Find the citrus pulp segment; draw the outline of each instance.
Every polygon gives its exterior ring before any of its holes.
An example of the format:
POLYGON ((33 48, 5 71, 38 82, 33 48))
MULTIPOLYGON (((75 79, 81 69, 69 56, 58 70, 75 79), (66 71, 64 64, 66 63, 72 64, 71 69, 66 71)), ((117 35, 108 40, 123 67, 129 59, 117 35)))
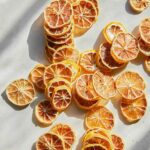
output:
POLYGON ((100 144, 88 144, 88 145, 82 148, 81 150, 107 150, 105 147, 100 144))

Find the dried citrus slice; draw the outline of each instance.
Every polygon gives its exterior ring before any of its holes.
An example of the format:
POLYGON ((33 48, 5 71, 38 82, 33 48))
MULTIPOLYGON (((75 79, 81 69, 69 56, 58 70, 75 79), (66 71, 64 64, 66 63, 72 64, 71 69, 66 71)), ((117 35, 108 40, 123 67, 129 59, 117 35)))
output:
POLYGON ((73 5, 75 5, 80 1, 78 0, 66 0, 69 2, 73 5))
POLYGON ((52 106, 50 102, 51 101, 45 100, 40 102, 36 105, 35 110, 35 116, 37 120, 40 124, 41 125, 47 126, 48 125, 52 124, 52 123, 56 118, 58 114, 58 113, 52 106))
POLYGON ((143 11, 150 6, 150 1, 148 0, 129 0, 131 6, 133 10, 135 10, 137 12, 142 12, 143 11))
POLYGON ((111 50, 111 45, 108 43, 102 43, 100 46, 98 53, 98 56, 99 54, 102 62, 108 69, 113 70, 113 69, 117 69, 124 66, 124 64, 121 64, 117 63, 111 55, 110 48, 111 50))
POLYGON ((114 39, 117 35, 118 33, 123 32, 124 32, 125 34, 126 30, 122 23, 118 22, 111 22, 107 25, 106 26, 103 30, 103 34, 105 38, 107 41, 107 42, 112 43, 114 39))
POLYGON ((93 128, 103 128, 109 130, 111 130, 113 128, 114 124, 114 118, 112 113, 106 108, 102 106, 98 106, 100 107, 95 107, 88 111, 85 117, 85 124, 88 129, 93 128))
POLYGON ((41 64, 38 64, 38 66, 37 64, 31 72, 30 71, 29 78, 33 84, 34 84, 36 88, 43 91, 44 89, 45 91, 45 86, 43 80, 44 77, 43 77, 45 69, 45 66, 41 64))
POLYGON ((75 36, 79 36, 84 33, 96 22, 97 18, 97 12, 96 8, 92 2, 87 0, 80 0, 78 4, 74 6, 73 5, 74 20, 75 28, 74 33, 75 31, 75 36))
POLYGON ((73 130, 69 125, 65 124, 59 124, 55 125, 55 126, 51 128, 50 132, 57 134, 62 140, 63 141, 65 146, 64 146, 66 150, 72 149, 71 148, 72 146, 75 141, 75 134, 73 130))
POLYGON ((99 71, 96 71, 93 75, 92 81, 93 85, 94 88, 97 94, 101 97, 105 99, 109 99, 115 96, 116 92, 116 88, 114 79, 109 74, 105 73, 103 73, 98 70, 99 71))
POLYGON ((32 102, 33 98, 34 100, 35 94, 35 90, 33 84, 29 81, 25 79, 18 79, 20 80, 16 80, 9 84, 7 88, 6 89, 6 94, 8 98, 9 101, 18 106, 25 106, 32 102))
POLYGON ((45 55, 47 59, 50 63, 52 62, 53 54, 55 50, 56 49, 50 48, 49 49, 46 45, 45 48, 45 55))
POLYGON ((150 72, 150 57, 147 57, 145 61, 145 67, 148 72, 150 72))
POLYGON ((150 18, 147 18, 145 19, 140 23, 139 28, 140 35, 143 40, 148 44, 150 44, 150 18))
POLYGON ((137 42, 136 38, 132 35, 128 33, 119 33, 115 38, 113 41, 111 49, 111 54, 115 60, 119 63, 127 63, 127 62, 136 58, 139 52, 139 49, 137 47, 137 42))
POLYGON ((114 145, 114 150, 124 150, 124 144, 122 138, 118 136, 113 134, 111 137, 112 137, 112 141, 114 145))
POLYGON ((36 150, 62 150, 64 149, 64 145, 63 142, 59 136, 53 133, 46 133, 40 137, 39 138, 36 143, 36 150))
POLYGON ((64 0, 56 0, 52 1, 45 9, 44 14, 45 23, 46 22, 50 28, 56 28, 63 27, 65 25, 70 23, 72 18, 73 12, 72 7, 70 3, 64 0))
POLYGON ((77 93, 82 99, 89 100, 93 100, 98 98, 98 96, 94 89, 92 81, 93 75, 91 74, 85 74, 81 75, 79 78, 78 77, 76 81, 75 88, 77 93))
POLYGON ((66 85, 68 87, 70 87, 70 82, 68 80, 61 78, 55 78, 51 80, 48 84, 45 90, 45 94, 47 98, 51 101, 52 99, 52 95, 54 91, 55 88, 59 86, 66 85))
POLYGON ((61 86, 59 86, 55 88, 53 93, 52 96, 52 104, 55 109, 59 111, 63 111, 64 110, 70 105, 71 101, 71 89, 65 85, 61 86))
POLYGON ((147 103, 145 95, 141 96, 143 97, 138 98, 135 100, 129 103, 127 99, 127 101, 126 103, 126 99, 123 99, 121 103, 121 111, 123 115, 128 122, 133 122, 137 121, 141 119, 145 113, 147 105, 147 103))
POLYGON ((82 148, 82 150, 107 150, 107 148, 106 148, 100 144, 88 144, 88 145, 82 148))
POLYGON ((143 95, 143 91, 145 88, 145 84, 142 77, 137 73, 129 71, 127 72, 122 73, 117 79, 116 82, 116 87, 121 96, 126 99, 133 100, 138 98, 142 96, 143 95))
POLYGON ((71 81, 72 76, 72 72, 70 68, 66 65, 62 63, 56 63, 51 65, 47 67, 46 68, 44 74, 44 83, 46 86, 49 82, 51 80, 55 78, 63 78, 69 81, 71 81))
POLYGON ((99 13, 99 1, 97 0, 88 0, 91 1, 93 3, 96 8, 97 12, 97 16, 99 13))
POLYGON ((96 51, 94 50, 90 50, 86 51, 82 53, 81 52, 80 59, 79 63, 82 68, 85 72, 92 73, 97 69, 96 64, 96 51))

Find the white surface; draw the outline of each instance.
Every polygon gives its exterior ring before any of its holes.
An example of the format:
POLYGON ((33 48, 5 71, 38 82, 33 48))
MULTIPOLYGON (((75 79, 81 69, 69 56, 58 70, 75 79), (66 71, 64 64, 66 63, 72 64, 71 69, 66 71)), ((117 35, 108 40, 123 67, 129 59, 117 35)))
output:
MULTIPOLYGON (((10 104, 7 100, 4 92, 7 85, 14 80, 22 77, 27 78, 29 71, 38 63, 48 63, 45 58, 43 48, 44 50, 44 42, 42 26, 42 12, 44 8, 49 2, 48 0, 27 0, 23 1, 17 0, 0 0, 0 71, 0 91, 1 95, 0 100, 0 150, 34 150, 34 143, 39 136, 49 130, 50 127, 46 128, 41 128, 35 124, 34 120, 32 117, 34 105, 45 97, 39 94, 34 102, 26 108, 21 110, 10 104)), ((102 38, 101 31, 106 24, 115 20, 122 22, 130 32, 137 26, 144 17, 150 16, 150 8, 140 14, 133 13, 128 5, 127 0, 101 0, 100 9, 101 13, 98 21, 86 34, 81 37, 76 39, 76 46, 81 51, 94 48, 98 46, 102 38)), ((119 116, 117 110, 110 101, 107 107, 109 107, 114 114, 115 118, 115 126, 113 131, 123 137, 126 145, 126 150, 150 150, 150 109, 149 105, 150 97, 150 83, 149 85, 150 78, 148 74, 143 70, 142 59, 131 62, 126 69, 139 72, 145 80, 147 85, 146 91, 148 100, 148 107, 145 115, 138 123, 130 125, 123 122, 120 115, 119 116)), ((67 123, 73 126, 76 131, 77 139, 75 144, 73 150, 80 150, 80 145, 81 137, 84 132, 83 123, 84 113, 73 104, 69 108, 57 118, 53 125, 59 122, 67 123)))

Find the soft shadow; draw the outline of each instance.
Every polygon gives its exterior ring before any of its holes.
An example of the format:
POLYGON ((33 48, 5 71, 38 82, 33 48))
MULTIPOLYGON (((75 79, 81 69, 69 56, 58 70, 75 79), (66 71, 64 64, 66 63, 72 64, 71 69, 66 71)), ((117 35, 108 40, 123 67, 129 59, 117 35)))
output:
POLYGON ((83 136, 82 136, 77 140, 79 141, 76 147, 76 150, 81 150, 82 148, 82 140, 83 136))
POLYGON ((132 30, 132 34, 137 38, 140 36, 139 31, 139 26, 137 26, 132 30))
POLYGON ((19 107, 10 102, 7 97, 5 90, 4 92, 2 92, 1 96, 6 103, 15 110, 18 111, 25 109, 25 108, 29 105, 25 106, 20 107, 19 105, 19 107))
POLYGON ((34 22, 31 27, 28 37, 27 42, 28 43, 29 57, 33 60, 43 64, 48 63, 46 60, 44 49, 45 45, 44 31, 43 28, 43 12, 34 22))
POLYGON ((141 53, 139 53, 137 58, 131 61, 131 63, 137 65, 141 65, 142 64, 144 59, 145 59, 145 56, 141 53))
POLYGON ((32 148, 31 146, 31 150, 36 150, 36 143, 33 143, 32 148))

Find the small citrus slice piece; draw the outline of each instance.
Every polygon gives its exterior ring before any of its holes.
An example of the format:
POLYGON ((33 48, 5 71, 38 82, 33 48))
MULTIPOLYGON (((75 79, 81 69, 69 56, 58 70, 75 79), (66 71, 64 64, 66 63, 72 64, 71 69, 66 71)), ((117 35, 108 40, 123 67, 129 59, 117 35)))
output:
POLYGON ((46 45, 45 48, 45 55, 47 59, 51 64, 52 62, 53 54, 55 51, 56 50, 52 48, 48 48, 46 45))
POLYGON ((88 111, 85 117, 85 124, 88 129, 95 128, 103 128, 109 130, 111 130, 113 128, 114 124, 114 118, 112 113, 106 108, 102 106, 98 106, 100 107, 95 107, 88 111))
POLYGON ((82 53, 81 52, 80 59, 79 63, 82 68, 85 72, 92 73, 97 69, 96 64, 96 51, 94 50, 90 50, 86 51, 82 53))
POLYGON ((131 6, 134 11, 138 12, 142 12, 143 11, 150 6, 150 1, 148 0, 129 0, 131 6))
POLYGON ((82 148, 82 150, 107 150, 107 148, 106 148, 100 144, 88 144, 88 145, 82 148))
POLYGON ((51 101, 45 100, 40 102, 36 105, 35 110, 35 116, 37 120, 40 124, 40 125, 47 126, 51 124, 52 124, 52 123, 56 118, 58 114, 58 113, 52 106, 50 102, 51 101))
POLYGON ((122 23, 118 22, 111 22, 107 25, 106 26, 103 30, 103 34, 105 38, 107 41, 107 42, 112 43, 114 39, 117 35, 118 34, 121 32, 124 32, 125 34, 126 30, 122 23))
POLYGON ((127 102, 126 99, 123 99, 121 102, 121 106, 120 104, 121 110, 121 111, 123 115, 128 122, 135 122, 141 119, 145 113, 147 105, 147 103, 145 95, 144 95, 141 97, 136 99, 129 103, 127 99, 127 102))
POLYGON ((50 131, 51 132, 56 134, 61 138, 64 143, 64 146, 66 150, 72 149, 71 148, 72 146, 75 141, 75 134, 73 130, 69 125, 65 124, 58 124, 54 126, 53 126, 50 131))
POLYGON ((148 72, 150 72, 150 57, 147 57, 145 61, 145 67, 148 72))
POLYGON ((101 60, 104 65, 109 69, 112 70, 117 69, 124 66, 124 63, 122 64, 117 63, 112 56, 110 51, 111 47, 112 46, 108 43, 103 43, 102 45, 101 43, 98 53, 98 55, 100 55, 101 60))
POLYGON ((79 36, 86 32, 96 21, 97 19, 97 12, 96 8, 92 2, 87 0, 80 0, 78 4, 74 6, 73 5, 74 20, 75 28, 74 33, 75 31, 75 36, 79 36))
POLYGON ((115 96, 116 92, 116 87, 114 79, 107 73, 103 73, 98 70, 99 71, 96 71, 93 75, 92 81, 94 89, 99 96, 105 99, 109 99, 115 96))
POLYGON ((90 0, 94 5, 95 6, 97 11, 97 16, 99 13, 99 1, 97 0, 90 0))
POLYGON ((118 91, 122 97, 129 100, 133 100, 138 98, 142 96, 143 95, 143 91, 145 88, 145 84, 143 78, 137 73, 129 71, 122 73, 116 80, 116 87, 118 91))
POLYGON ((9 84, 7 88, 6 89, 6 94, 8 98, 9 101, 14 104, 18 106, 25 106, 32 102, 33 98, 34 100, 35 94, 35 90, 33 84, 29 81, 25 79, 18 79, 20 80, 16 80, 9 84))
POLYGON ((46 133, 40 137, 39 138, 36 143, 36 150, 62 150, 64 149, 64 145, 63 142, 59 136, 53 133, 46 133))
POLYGON ((118 136, 113 134, 112 136, 111 134, 112 141, 114 145, 114 150, 124 150, 124 143, 121 137, 118 136))
POLYGON ((55 88, 52 96, 52 104, 54 108, 58 111, 62 111, 64 110, 70 105, 71 101, 71 89, 65 85, 61 86, 59 86, 55 88))
POLYGON ((41 64, 37 65, 36 65, 30 73, 29 76, 29 78, 33 84, 34 84, 36 88, 43 91, 44 89, 45 91, 45 87, 43 79, 44 77, 45 66, 41 64))
POLYGON ((52 1, 45 9, 44 14, 45 23, 46 22, 50 28, 56 28, 63 27, 65 25, 70 23, 72 18, 73 12, 71 4, 65 0, 56 0, 52 1))
POLYGON ((96 93, 94 88, 92 82, 93 75, 91 74, 85 74, 81 75, 81 76, 77 78, 76 82, 75 87, 77 93, 82 99, 89 100, 93 100, 98 98, 98 97, 97 93, 96 93))
POLYGON ((47 85, 48 85, 49 81, 55 78, 63 78, 69 81, 71 81, 72 76, 72 72, 70 68, 66 65, 62 63, 56 63, 51 65, 47 67, 46 68, 44 74, 44 84, 47 85))
POLYGON ((145 40, 145 43, 150 44, 150 18, 146 18, 140 23, 139 28, 140 35, 144 42, 145 40))
POLYGON ((119 33, 115 38, 113 41, 111 49, 111 54, 114 59, 119 63, 126 63, 136 58, 139 52, 139 49, 137 47, 137 42, 136 38, 132 35, 128 33, 119 33))

